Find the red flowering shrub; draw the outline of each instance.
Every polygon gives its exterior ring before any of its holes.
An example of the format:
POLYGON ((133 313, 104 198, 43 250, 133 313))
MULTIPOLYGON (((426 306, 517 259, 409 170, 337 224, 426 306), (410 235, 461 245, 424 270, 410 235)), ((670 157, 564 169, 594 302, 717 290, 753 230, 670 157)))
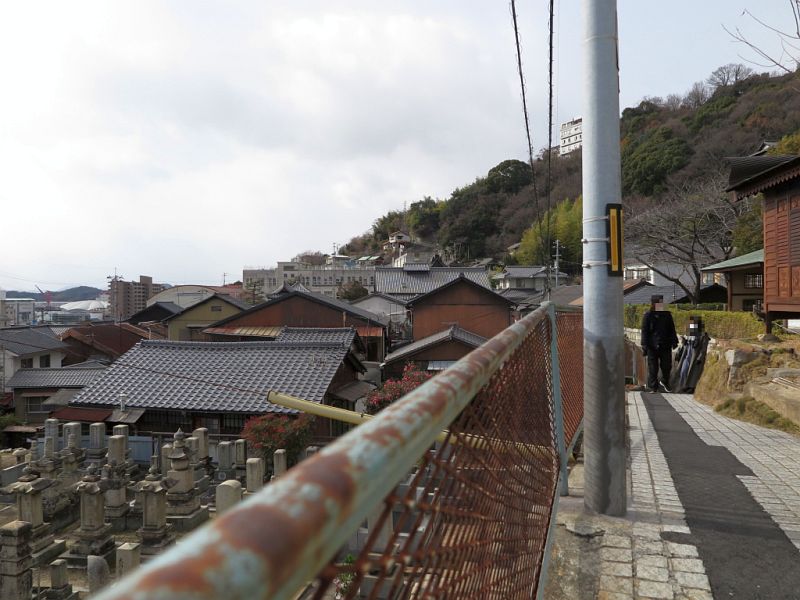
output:
POLYGON ((432 373, 420 370, 415 364, 410 363, 405 366, 401 379, 390 379, 383 383, 382 388, 371 392, 367 395, 366 404, 366 411, 370 414, 376 414, 432 377, 432 373))
POLYGON ((272 465, 272 459, 274 451, 281 448, 286 450, 288 465, 296 464, 301 453, 311 443, 314 418, 306 414, 301 414, 297 416, 267 414, 262 416, 250 418, 245 424, 242 435, 252 447, 261 450, 264 455, 267 465, 272 465))

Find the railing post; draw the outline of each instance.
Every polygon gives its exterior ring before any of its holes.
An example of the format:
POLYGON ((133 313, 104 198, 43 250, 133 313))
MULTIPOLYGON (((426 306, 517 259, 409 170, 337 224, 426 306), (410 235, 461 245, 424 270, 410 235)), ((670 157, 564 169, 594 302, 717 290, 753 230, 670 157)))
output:
POLYGON ((552 302, 546 302, 545 304, 550 322, 551 340, 550 338, 551 372, 554 407, 554 421, 556 444, 559 457, 559 493, 563 496, 569 495, 568 482, 567 459, 564 418, 560 380, 560 365, 558 349, 558 341, 557 318, 555 306, 552 302))

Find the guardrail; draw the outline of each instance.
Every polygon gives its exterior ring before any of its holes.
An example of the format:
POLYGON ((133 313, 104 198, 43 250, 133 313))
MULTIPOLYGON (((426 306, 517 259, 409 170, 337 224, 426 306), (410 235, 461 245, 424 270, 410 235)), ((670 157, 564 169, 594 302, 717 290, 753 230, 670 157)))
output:
POLYGON ((551 304, 532 313, 374 417, 287 472, 246 501, 184 539, 174 547, 98 596, 102 600, 121 599, 348 598, 528 598, 541 594, 559 493, 559 480, 565 481, 567 451, 579 433, 582 416, 582 330, 580 314, 560 314, 551 304))

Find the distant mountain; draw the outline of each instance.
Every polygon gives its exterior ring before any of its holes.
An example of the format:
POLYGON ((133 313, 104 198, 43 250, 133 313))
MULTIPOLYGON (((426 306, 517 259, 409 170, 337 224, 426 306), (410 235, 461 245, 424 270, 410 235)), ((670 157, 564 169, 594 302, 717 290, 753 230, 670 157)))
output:
MULTIPOLYGON (((97 298, 104 290, 88 286, 80 286, 64 290, 51 292, 51 301, 58 302, 70 302, 84 300, 92 300, 97 298)), ((17 291, 6 291, 6 298, 32 298, 38 301, 46 301, 45 294, 37 292, 17 291)))

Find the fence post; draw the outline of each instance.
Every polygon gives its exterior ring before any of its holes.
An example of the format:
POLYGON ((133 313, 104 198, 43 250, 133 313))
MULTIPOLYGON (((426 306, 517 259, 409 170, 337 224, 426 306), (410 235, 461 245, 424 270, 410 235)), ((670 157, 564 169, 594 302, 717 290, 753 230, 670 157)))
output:
POLYGON ((566 446, 564 420, 560 379, 560 365, 558 349, 558 341, 557 318, 555 306, 552 302, 545 302, 546 307, 551 326, 550 352, 551 356, 551 372, 554 407, 554 420, 556 444, 559 457, 559 493, 563 496, 569 496, 566 446))

